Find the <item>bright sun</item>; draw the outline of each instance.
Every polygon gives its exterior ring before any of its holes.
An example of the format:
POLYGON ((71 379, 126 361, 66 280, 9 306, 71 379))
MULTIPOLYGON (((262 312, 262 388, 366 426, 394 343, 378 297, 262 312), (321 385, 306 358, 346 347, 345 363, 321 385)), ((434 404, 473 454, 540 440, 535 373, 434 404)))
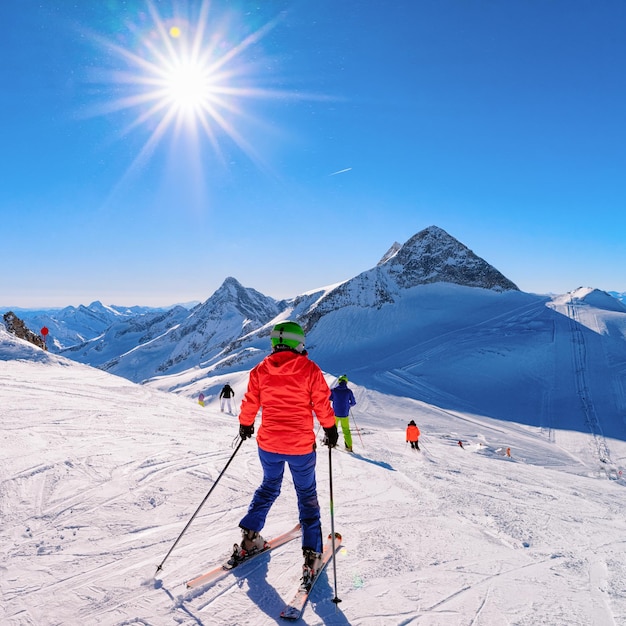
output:
POLYGON ((172 109, 176 110, 177 115, 184 116, 189 123, 206 114, 210 114, 212 104, 218 103, 217 90, 218 85, 213 83, 213 78, 209 68, 194 60, 183 61, 181 59, 163 72, 163 97, 172 109))
POLYGON ((133 110, 137 114, 124 131, 128 132, 140 126, 151 130, 149 136, 135 162, 143 160, 149 156, 168 131, 173 130, 177 136, 184 132, 198 140, 201 135, 207 136, 218 153, 219 135, 229 137, 254 160, 259 160, 253 149, 235 128, 237 119, 245 114, 244 99, 275 97, 277 92, 255 86, 262 74, 259 63, 260 56, 255 49, 256 63, 246 58, 246 52, 259 42, 276 24, 272 22, 238 40, 230 34, 227 23, 220 24, 214 15, 208 16, 209 2, 205 0, 201 4, 198 16, 193 22, 171 19, 167 24, 150 1, 147 6, 153 23, 149 31, 137 38, 133 47, 125 47, 108 40, 101 42, 125 61, 127 69, 116 72, 112 80, 118 93, 124 92, 105 107, 106 112, 133 110), (211 23, 211 31, 206 30, 211 23))

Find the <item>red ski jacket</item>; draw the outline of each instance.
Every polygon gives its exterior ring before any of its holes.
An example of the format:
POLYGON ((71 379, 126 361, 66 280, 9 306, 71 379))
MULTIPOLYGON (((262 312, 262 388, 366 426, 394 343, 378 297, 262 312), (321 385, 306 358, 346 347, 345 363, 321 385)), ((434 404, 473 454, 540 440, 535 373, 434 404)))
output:
POLYGON ((409 425, 406 430, 406 442, 414 442, 418 441, 420 434, 419 428, 415 425, 409 425))
POLYGON ((329 401, 330 390, 319 367, 305 355, 290 351, 278 351, 272 353, 251 370, 247 390, 242 401, 239 418, 240 424, 248 426, 254 424, 258 410, 262 409, 261 425, 257 434, 257 444, 263 450, 269 452, 296 455, 307 454, 314 450, 315 438, 313 412, 321 425, 326 428, 332 427, 335 423, 334 413, 329 401))

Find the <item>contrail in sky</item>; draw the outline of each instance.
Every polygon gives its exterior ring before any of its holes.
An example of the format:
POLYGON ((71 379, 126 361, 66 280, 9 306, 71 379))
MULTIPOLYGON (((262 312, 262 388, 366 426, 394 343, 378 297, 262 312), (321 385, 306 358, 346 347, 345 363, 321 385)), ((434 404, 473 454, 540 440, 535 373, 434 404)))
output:
POLYGON ((330 174, 330 176, 334 176, 338 174, 344 173, 352 170, 352 167, 349 167, 330 174))

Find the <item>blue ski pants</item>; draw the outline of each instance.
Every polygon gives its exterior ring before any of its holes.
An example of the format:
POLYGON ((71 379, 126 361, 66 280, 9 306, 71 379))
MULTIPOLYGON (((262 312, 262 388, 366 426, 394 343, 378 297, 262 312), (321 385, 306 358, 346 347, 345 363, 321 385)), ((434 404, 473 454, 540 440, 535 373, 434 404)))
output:
POLYGON ((263 481, 256 491, 250 504, 246 515, 240 521, 240 527, 259 532, 264 527, 267 515, 271 507, 280 494, 284 472, 285 462, 289 466, 297 496, 299 519, 302 529, 302 547, 312 549, 319 553, 322 549, 322 538, 320 512, 316 488, 316 451, 303 455, 291 455, 267 452, 259 448, 258 452, 263 471, 263 481))

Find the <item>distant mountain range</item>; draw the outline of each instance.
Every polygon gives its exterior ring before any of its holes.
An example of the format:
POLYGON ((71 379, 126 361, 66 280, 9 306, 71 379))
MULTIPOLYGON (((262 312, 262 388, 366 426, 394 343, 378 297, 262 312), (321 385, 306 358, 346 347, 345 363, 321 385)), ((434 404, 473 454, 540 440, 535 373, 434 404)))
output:
MULTIPOLYGON (((113 325, 124 321, 128 322, 145 316, 149 318, 157 318, 171 308, 153 308, 140 306, 126 307, 111 305, 105 305, 98 301, 87 306, 81 305, 77 307, 69 306, 64 308, 44 309, 24 309, 16 308, 10 309, 28 324, 29 328, 33 331, 38 332, 45 326, 49 331, 49 350, 56 352, 68 347, 74 346, 90 340, 100 335, 113 325)), ((178 309, 182 316, 189 311, 181 306, 172 308, 178 309)), ((1 313, 9 309, 0 309, 1 313)))
POLYGON ((254 347, 259 339, 263 342, 276 318, 288 316, 297 319, 309 333, 321 318, 347 306, 369 309, 393 305, 405 291, 419 285, 449 283, 499 292, 518 291, 516 285, 454 238, 438 227, 433 226, 416 234, 403 245, 395 243, 375 267, 329 289, 318 290, 286 300, 277 301, 243 285, 230 276, 209 299, 188 311, 182 307, 175 307, 167 311, 138 308, 107 307, 98 302, 86 307, 64 309, 47 319, 45 315, 26 317, 29 323, 48 325, 54 350, 74 360, 96 366, 139 382, 157 376, 175 374, 193 367, 228 369, 236 364, 248 366, 255 361, 258 349, 254 347))
MULTIPOLYGON (((430 369, 440 371, 440 381, 462 363, 464 371, 472 359, 473 337, 480 335, 483 347, 487 336, 494 355, 517 355, 523 363, 524 338, 531 333, 548 333, 561 325, 567 302, 577 306, 592 306, 626 315, 626 307, 618 300, 625 294, 613 294, 587 289, 556 297, 524 293, 501 273, 439 227, 432 226, 411 237, 405 244, 394 243, 376 266, 344 282, 279 301, 243 286, 231 276, 206 301, 188 310, 180 305, 163 311, 143 307, 123 308, 93 303, 88 307, 68 308, 52 312, 19 312, 31 329, 49 327, 49 350, 132 380, 192 395, 208 377, 225 377, 250 369, 269 352, 269 331, 278 320, 295 319, 305 328, 307 349, 326 372, 348 372, 375 390, 384 377, 385 389, 444 405, 456 393, 438 381, 436 388, 425 383, 430 369)), ((465 395, 480 404, 480 392, 490 382, 468 367, 474 385, 465 395)), ((523 410, 526 401, 520 399, 516 410, 523 410)), ((502 369, 502 378, 512 374, 506 369, 502 369)))

